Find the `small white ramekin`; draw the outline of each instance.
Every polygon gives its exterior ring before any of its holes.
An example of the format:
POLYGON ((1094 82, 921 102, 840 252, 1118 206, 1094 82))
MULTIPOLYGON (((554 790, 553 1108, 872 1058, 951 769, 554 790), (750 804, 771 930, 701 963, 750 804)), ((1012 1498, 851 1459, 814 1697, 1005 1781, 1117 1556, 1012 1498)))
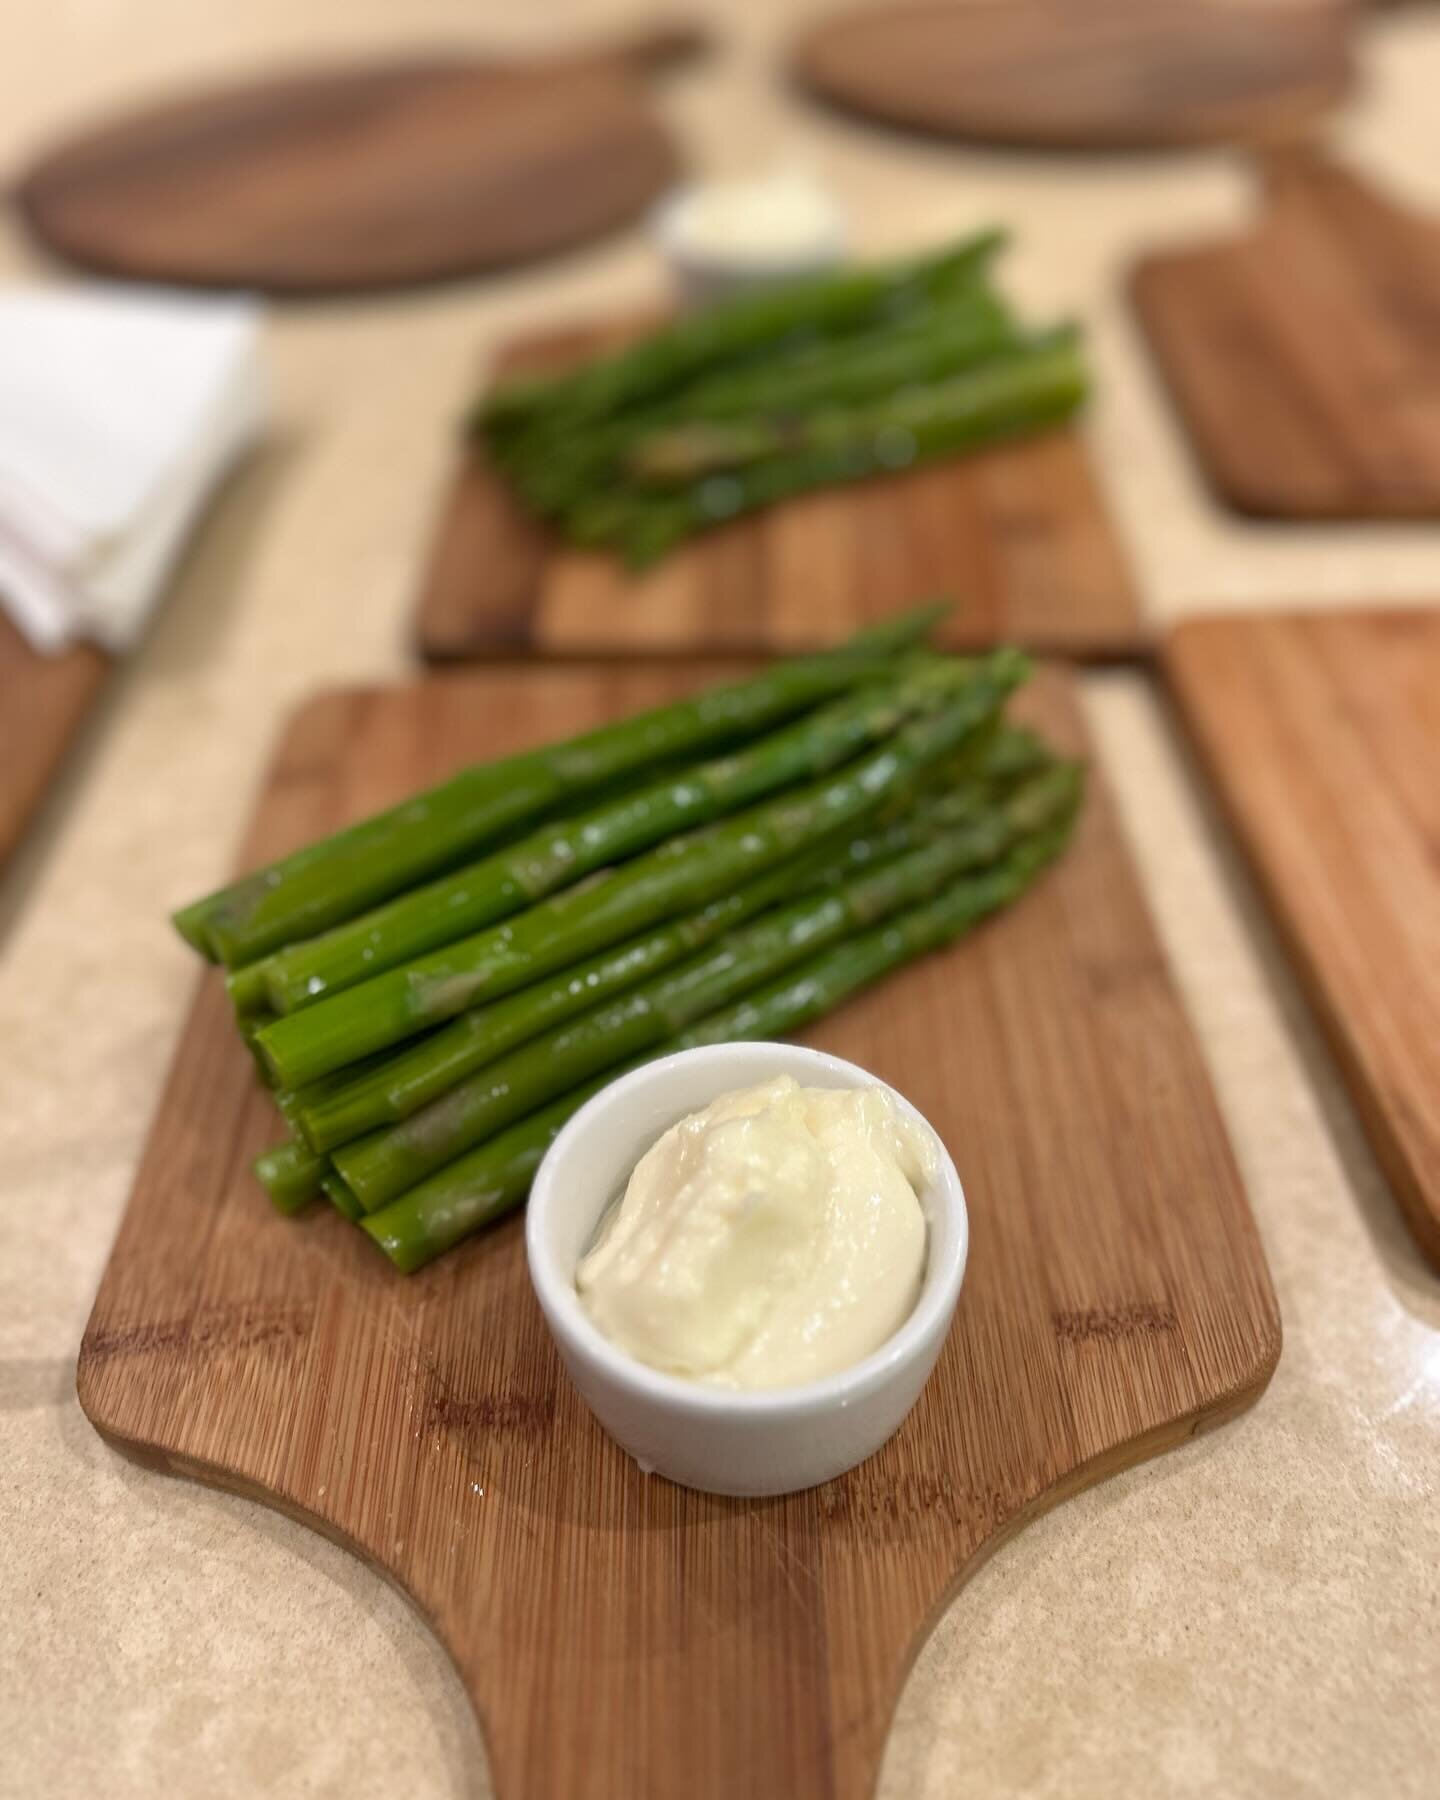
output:
MULTIPOLYGON (((741 1392, 718 1389, 651 1369, 612 1344, 585 1314, 575 1287, 575 1271, 609 1202, 622 1190, 637 1160, 670 1125, 724 1093, 788 1074, 803 1085, 839 1088, 874 1085, 874 1078, 855 1065, 815 1050, 779 1043, 735 1043, 692 1050, 656 1061, 620 1078, 588 1102, 559 1134, 537 1174, 527 1208, 527 1251, 532 1282, 568 1372, 599 1422, 643 1468, 702 1491, 735 1496, 775 1495, 810 1487, 840 1474, 873 1453, 895 1432, 915 1402, 938 1357, 956 1307, 968 1252, 968 1217, 960 1179, 942 1144, 937 1178, 920 1196, 928 1227, 926 1270, 915 1309, 885 1345, 853 1367, 819 1381, 790 1388, 741 1392)), ((926 1123, 898 1093, 901 1110, 926 1123)))
POLYGON ((815 217, 810 230, 790 243, 761 251, 730 246, 707 239, 693 228, 694 211, 704 189, 690 184, 673 191, 657 205, 650 221, 653 237, 671 269, 684 301, 702 305, 753 289, 827 272, 844 260, 847 244, 843 215, 837 202, 826 190, 814 184, 815 217))

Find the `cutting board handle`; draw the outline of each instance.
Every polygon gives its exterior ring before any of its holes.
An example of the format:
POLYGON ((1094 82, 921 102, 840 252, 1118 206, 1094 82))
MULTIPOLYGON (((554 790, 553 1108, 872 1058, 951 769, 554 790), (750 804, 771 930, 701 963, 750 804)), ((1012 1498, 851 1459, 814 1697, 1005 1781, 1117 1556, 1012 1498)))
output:
POLYGON ((637 77, 660 74, 691 60, 707 49, 711 41, 710 34, 698 20, 678 14, 650 18, 582 52, 575 60, 587 63, 617 64, 637 77))
POLYGON ((1331 153, 1325 144, 1312 138, 1298 138, 1265 146, 1257 155, 1259 180, 1271 212, 1313 208, 1320 203, 1344 209, 1355 219, 1369 217, 1403 221, 1408 225, 1413 216, 1409 209, 1331 153))
POLYGON ((1261 187, 1272 201, 1281 201, 1330 175, 1337 167, 1325 145, 1308 134, 1297 134, 1254 145, 1256 170, 1261 187))

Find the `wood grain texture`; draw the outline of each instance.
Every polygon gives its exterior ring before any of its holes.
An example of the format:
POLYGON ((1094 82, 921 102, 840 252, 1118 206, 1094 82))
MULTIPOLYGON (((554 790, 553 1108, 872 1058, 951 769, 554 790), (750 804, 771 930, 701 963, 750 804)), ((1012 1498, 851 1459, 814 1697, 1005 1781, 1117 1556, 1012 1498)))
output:
POLYGON ((1347 6, 1335 0, 1070 0, 920 0, 919 4, 871 5, 823 18, 795 46, 791 66, 800 83, 840 107, 892 124, 961 139, 1021 146, 1106 150, 1289 136, 1335 105, 1352 82, 1347 6))
POLYGON ((9 618, 0 611, 0 869, 17 846, 113 666, 108 656, 91 646, 81 644, 57 656, 42 656, 33 651, 9 618))
POLYGON ((1131 277, 1134 303, 1205 472, 1221 498, 1245 513, 1278 518, 1440 518, 1440 226, 1396 204, 1358 176, 1309 150, 1268 157, 1264 206, 1256 228, 1241 239, 1149 256, 1131 277))
POLYGON ((1185 719, 1262 885, 1344 1069, 1367 1130, 1419 1246, 1440 1268, 1440 610, 1196 619, 1175 629, 1164 646, 1164 667, 1185 719))
POLYGON ((365 291, 447 278, 531 259, 612 230, 637 216, 678 174, 677 155, 632 75, 674 59, 693 46, 693 33, 662 25, 609 52, 547 63, 492 63, 456 55, 274 75, 154 105, 83 133, 40 158, 18 183, 17 200, 32 229, 53 251, 86 267, 129 278, 294 294, 365 291))
MULTIPOLYGON (((80 1402, 103 1434, 161 1465, 252 1494, 325 1530, 387 1570, 437 1628, 479 1709, 501 1800, 731 1800, 743 1794, 850 1798, 871 1792, 892 1707, 915 1649, 948 1594, 1005 1534, 1065 1493, 1234 1413, 1263 1389, 1280 1349, 1275 1298, 1211 1090, 1151 928, 1104 788, 1099 782, 1072 852, 1018 907, 964 945, 871 991, 808 1035, 899 1086, 931 1117, 956 1156, 971 1204, 973 1250, 956 1324, 920 1405, 885 1450, 843 1479, 777 1502, 710 1499, 643 1476, 596 1427, 564 1377, 525 1276, 521 1221, 511 1220, 407 1282, 333 1212, 282 1221, 253 1186, 246 1163, 275 1131, 213 973, 204 976, 79 1356, 80 1402)), ((248 864, 436 778, 464 759, 556 735, 693 688, 695 669, 522 669, 318 700, 287 736, 244 853, 248 864)), ((1069 744, 1085 741, 1077 706, 1056 676, 1033 693, 1032 714, 1069 744)))
MULTIPOLYGON (((1127 658, 1147 653, 1148 637, 1135 587, 1080 434, 1066 430, 978 454, 796 498, 693 539, 643 576, 632 576, 613 556, 570 547, 530 516, 482 455, 466 450, 442 506, 418 603, 415 640, 422 657, 439 663, 508 655, 590 658, 663 655, 790 653, 835 642, 861 625, 914 604, 918 595, 947 594, 957 602, 943 637, 955 649, 1011 641, 1038 651, 1084 658, 1127 658)), ((556 369, 614 347, 643 328, 634 319, 531 337, 502 349, 496 367, 502 375, 556 369)))

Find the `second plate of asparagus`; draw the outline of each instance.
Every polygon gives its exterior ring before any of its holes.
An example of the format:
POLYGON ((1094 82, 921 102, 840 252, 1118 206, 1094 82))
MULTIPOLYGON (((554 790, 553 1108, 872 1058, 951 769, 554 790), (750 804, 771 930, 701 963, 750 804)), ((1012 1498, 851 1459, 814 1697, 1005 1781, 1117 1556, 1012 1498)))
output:
POLYGON ((556 375, 503 380, 473 410, 472 433, 533 512, 574 543, 613 551, 634 569, 651 564, 697 532, 812 489, 908 468, 1056 426, 1073 416, 1086 399, 1087 375, 1078 328, 1068 323, 1036 329, 1020 320, 990 276, 1003 234, 989 231, 920 259, 820 276, 752 292, 681 317, 607 356, 556 375))

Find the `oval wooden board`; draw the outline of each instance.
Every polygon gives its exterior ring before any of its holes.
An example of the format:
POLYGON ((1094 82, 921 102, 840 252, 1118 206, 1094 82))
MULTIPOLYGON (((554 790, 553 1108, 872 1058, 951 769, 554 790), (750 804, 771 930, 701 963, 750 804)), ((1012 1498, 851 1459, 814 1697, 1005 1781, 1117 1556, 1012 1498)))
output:
POLYGON ((1440 764, 1440 609, 1194 618, 1166 638, 1162 666, 1201 756, 1252 862, 1336 1051, 1365 1124, 1419 1247, 1440 1268, 1440 764))
MULTIPOLYGON (((923 1399, 893 1442, 852 1474, 813 1491, 761 1504, 707 1498, 642 1475, 595 1425, 564 1376, 527 1282, 521 1220, 511 1220, 407 1282, 333 1211, 282 1221, 253 1185, 246 1164, 277 1130, 211 972, 203 978, 79 1356, 81 1405, 103 1434, 154 1463, 251 1494, 327 1531, 393 1575, 447 1644, 480 1713, 501 1800, 860 1797, 871 1791, 896 1694, 936 1610, 1003 1536, 1063 1495, 1235 1413, 1261 1392, 1279 1355, 1280 1325, 1264 1259, 1202 1063, 1175 994, 1103 787, 1099 782, 1069 857, 1013 911, 966 943, 870 992, 808 1035, 902 1088, 934 1121, 957 1157, 972 1208, 972 1258, 957 1321, 923 1399)), ((286 737, 244 854, 247 864, 435 779, 464 760, 556 735, 693 688, 694 671, 521 669, 317 701, 286 737)), ((1031 715, 1076 748, 1085 740, 1077 706, 1059 677, 1043 677, 1031 697, 1031 715)))
POLYGON ((1131 279, 1135 306, 1206 473, 1220 497, 1242 512, 1268 518, 1440 518, 1440 224, 1388 199, 1357 174, 1308 149, 1267 156, 1262 213, 1253 231, 1232 240, 1161 252, 1141 260, 1131 279))
POLYGON ((922 0, 917 4, 870 6, 824 18, 800 40, 793 54, 793 70, 802 83, 832 103, 892 124, 957 138, 1020 146, 1113 149, 1288 136, 1336 104, 1350 86, 1349 8, 1337 0, 1082 0, 922 0))
MULTIPOLYGON (((697 537, 640 577, 631 574, 613 556, 567 546, 528 514, 505 480, 469 448, 443 501, 416 615, 416 645, 433 662, 528 655, 581 658, 789 653, 823 646, 914 602, 916 594, 944 594, 956 602, 942 635, 952 649, 1013 641, 1036 651, 1097 660, 1148 656, 1150 636, 1127 561, 1079 430, 1069 429, 909 471, 801 496, 697 537)), ((495 365, 505 375, 554 370, 614 348, 650 323, 632 318, 536 335, 502 347, 495 365)))
POLYGON ((658 29, 607 59, 509 66, 450 56, 277 75, 157 105, 86 132, 42 158, 18 184, 17 199, 32 229, 52 250, 83 266, 132 279, 296 294, 366 291, 447 278, 535 258, 609 231, 636 217, 676 176, 679 164, 669 138, 624 67, 656 64, 689 47, 687 34, 658 29))

